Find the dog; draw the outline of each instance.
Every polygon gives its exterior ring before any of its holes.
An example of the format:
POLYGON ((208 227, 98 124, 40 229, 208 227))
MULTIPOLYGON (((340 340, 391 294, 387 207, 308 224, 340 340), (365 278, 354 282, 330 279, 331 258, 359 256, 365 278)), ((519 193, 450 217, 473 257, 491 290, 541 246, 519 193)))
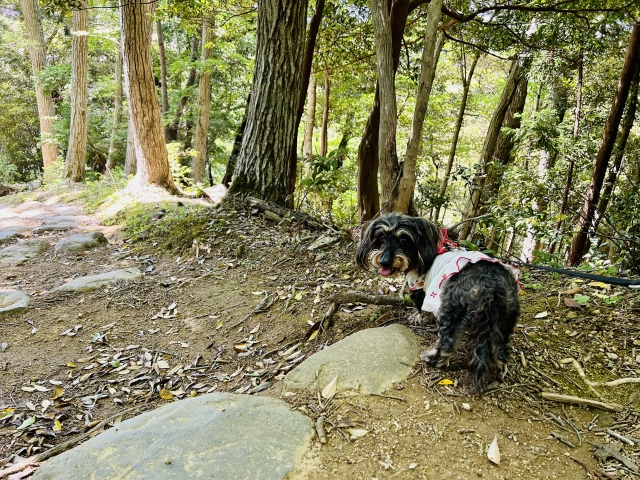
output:
POLYGON ((509 341, 520 312, 517 270, 479 252, 468 252, 460 250, 447 251, 443 246, 443 235, 438 227, 426 219, 391 213, 382 216, 372 221, 363 229, 355 260, 360 268, 368 269, 372 264, 383 277, 394 277, 401 274, 406 274, 411 299, 419 310, 430 312, 435 315, 438 328, 438 338, 435 347, 420 354, 424 362, 432 366, 441 367, 448 366, 452 355, 458 346, 462 332, 468 330, 467 346, 471 385, 471 393, 483 392, 491 382, 497 379, 506 365, 509 341))

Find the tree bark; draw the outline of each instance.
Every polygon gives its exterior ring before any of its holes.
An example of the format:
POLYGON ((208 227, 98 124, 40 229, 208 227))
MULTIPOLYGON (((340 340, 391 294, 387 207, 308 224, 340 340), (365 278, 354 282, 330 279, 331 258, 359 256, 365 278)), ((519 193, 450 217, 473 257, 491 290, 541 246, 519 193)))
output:
MULTIPOLYGON (((462 218, 464 220, 478 216, 482 190, 482 177, 486 173, 489 163, 494 152, 503 121, 520 78, 523 74, 523 69, 522 60, 518 58, 513 59, 509 75, 498 104, 491 119, 487 132, 479 161, 481 168, 481 172, 477 175, 468 200, 463 213, 462 218)), ((473 222, 467 222, 462 225, 459 238, 466 239, 472 232, 474 226, 473 222)))
POLYGON ((235 178, 229 194, 248 194, 286 206, 289 193, 291 147, 294 136, 300 93, 307 1, 275 0, 264 0, 258 3, 257 44, 253 83, 246 128, 236 168, 235 178))
POLYGON ((53 101, 50 93, 43 91, 39 78, 39 74, 47 66, 46 49, 37 0, 21 0, 21 6, 25 27, 30 44, 29 51, 34 81, 39 116, 42 157, 46 176, 46 171, 56 160, 58 153, 58 147, 53 136, 53 128, 54 112, 53 101))
POLYGON ((601 190, 618 129, 632 80, 635 63, 639 61, 638 54, 640 50, 640 22, 636 22, 633 26, 624 63, 611 110, 606 123, 600 148, 596 157, 591 180, 587 192, 586 197, 578 223, 578 231, 574 237, 572 242, 568 260, 568 266, 576 266, 581 262, 590 229, 593 223, 595 209, 600 197, 601 190))
MULTIPOLYGON (((325 0, 317 0, 314 13, 310 21, 305 47, 302 69, 300 93, 296 115, 295 127, 291 149, 288 184, 289 192, 288 196, 289 200, 289 207, 293 209, 293 197, 297 176, 297 148, 299 127, 304 109, 305 98, 307 94, 312 68, 315 46, 319 29, 323 15, 325 0)), ((315 94, 315 78, 314 80, 314 96, 315 94)), ((314 98, 314 110, 315 108, 315 96, 314 98)))
POLYGON ((227 189, 232 180, 236 168, 237 158, 241 148, 244 134, 247 122, 248 110, 249 104, 252 96, 249 93, 242 121, 237 130, 232 149, 232 151, 227 162, 225 174, 221 182, 227 189))
POLYGON ((480 56, 476 53, 472 61, 471 65, 466 76, 462 67, 461 67, 463 90, 461 101, 454 129, 448 160, 437 197, 442 200, 443 203, 438 204, 435 210, 434 221, 437 222, 439 217, 441 207, 444 202, 447 187, 456 153, 459 136, 464 119, 470 86, 475 69, 480 56))
POLYGON ((632 84, 630 88, 629 98, 627 102, 627 107, 622 124, 613 153, 613 162, 612 166, 609 170, 596 211, 598 216, 595 221, 594 230, 596 229, 605 213, 622 164, 626 145, 635 120, 637 107, 640 66, 640 56, 636 61, 632 84))
MULTIPOLYGON (((358 150, 358 170, 357 187, 359 219, 363 222, 371 219, 380 211, 380 199, 378 187, 379 151, 380 101, 378 81, 373 103, 358 150)), ((392 37, 392 50, 394 71, 398 66, 403 36, 409 11, 409 0, 397 0, 391 4, 390 18, 392 37)))
MULTIPOLYGON (((157 39, 159 50, 159 54, 161 78, 161 114, 163 121, 163 123, 167 121, 167 117, 169 112, 168 87, 167 82, 167 68, 165 46, 161 21, 159 18, 156 22, 157 34, 157 39)), ((164 128, 165 142, 168 137, 169 133, 169 127, 167 124, 164 128)))
POLYGON ((137 163, 137 171, 130 188, 138 188, 154 184, 172 191, 176 191, 169 166, 162 125, 160 109, 156 94, 151 59, 151 40, 153 4, 143 0, 120 0, 124 63, 124 73, 130 112, 137 163))
POLYGON ((307 106, 306 123, 303 150, 303 154, 304 158, 310 158, 313 153, 313 134, 315 123, 316 97, 316 78, 314 73, 311 76, 307 94, 307 106))
POLYGON ((320 152, 320 156, 326 157, 328 148, 328 126, 329 110, 330 106, 329 102, 330 96, 330 82, 328 70, 329 69, 325 68, 324 75, 324 89, 323 110, 321 132, 320 152))
POLYGON ((130 118, 128 122, 127 143, 124 171, 125 175, 135 175, 137 171, 137 164, 135 147, 133 133, 133 126, 130 118))
POLYGON ((69 142, 65 166, 65 178, 72 182, 83 182, 85 178, 85 168, 87 149, 87 131, 88 127, 87 108, 87 78, 88 56, 88 13, 86 0, 82 0, 78 3, 79 9, 73 11, 72 18, 72 48, 71 99, 70 129, 69 142))
POLYGON ((390 204, 390 210, 407 214, 412 199, 416 181, 416 164, 422 137, 422 132, 438 59, 435 58, 438 22, 441 14, 442 0, 431 0, 427 10, 427 19, 424 37, 424 44, 421 62, 421 69, 411 130, 402 167, 401 176, 398 181, 397 193, 393 192, 390 204))
POLYGON ((392 49, 392 33, 389 10, 389 0, 370 0, 372 22, 374 30, 380 106, 380 120, 378 132, 378 150, 381 191, 381 209, 389 212, 391 198, 399 168, 398 164, 396 147, 397 109, 395 94, 395 72, 392 49))
POLYGON ((207 156, 207 142, 210 120, 211 94, 211 71, 209 62, 213 56, 213 52, 214 30, 213 25, 209 25, 209 20, 204 18, 202 26, 202 47, 201 58, 202 64, 199 81, 198 90, 198 111, 194 136, 193 146, 195 153, 192 159, 192 177, 195 183, 202 183, 204 178, 204 173, 207 156))
POLYGON ((108 155, 107 169, 112 170, 115 165, 114 155, 115 151, 115 139, 118 125, 120 124, 121 118, 123 94, 122 83, 123 85, 122 70, 122 51, 118 50, 116 57, 114 78, 115 82, 114 101, 114 108, 108 155))
POLYGON ((196 77, 196 70, 194 65, 198 55, 200 39, 196 34, 193 39, 191 47, 191 65, 186 83, 184 88, 185 92, 181 97, 176 108, 174 118, 167 130, 167 142, 177 141, 180 128, 181 119, 189 98, 190 96, 190 89, 195 85, 196 77))

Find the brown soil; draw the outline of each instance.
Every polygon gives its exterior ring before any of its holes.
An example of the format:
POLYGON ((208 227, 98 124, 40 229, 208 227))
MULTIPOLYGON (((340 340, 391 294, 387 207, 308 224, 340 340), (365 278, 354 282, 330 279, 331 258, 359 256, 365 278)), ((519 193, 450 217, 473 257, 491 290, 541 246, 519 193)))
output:
MULTIPOLYGON (((187 396, 213 391, 250 393, 269 380, 271 386, 254 394, 281 397, 315 421, 320 414, 327 418, 328 443, 322 446, 316 438, 295 478, 585 478, 586 472, 571 456, 620 478, 633 478, 616 460, 597 461, 593 456, 593 442, 604 443, 639 463, 640 451, 605 434, 607 427, 629 437, 640 438, 639 406, 628 403, 629 395, 640 390, 639 383, 598 389, 606 400, 625 405, 621 413, 543 402, 536 393, 542 390, 597 399, 570 365, 559 361, 572 356, 582 364, 590 381, 640 376, 640 329, 637 319, 640 297, 623 290, 619 302, 608 306, 596 294, 611 296, 614 292, 578 283, 591 298, 585 308, 568 309, 558 293, 571 287, 571 279, 554 279, 531 272, 528 284, 540 283, 544 288, 523 290, 523 313, 514 336, 508 376, 498 390, 479 397, 467 395, 463 354, 458 354, 448 372, 417 366, 413 376, 386 393, 387 397, 340 395, 322 409, 315 395, 284 394, 280 380, 299 360, 278 355, 303 340, 312 323, 322 318, 330 294, 353 289, 388 292, 389 285, 373 275, 357 270, 353 260, 354 242, 348 238, 320 252, 306 249, 319 233, 298 229, 287 222, 277 225, 243 210, 212 210, 209 231, 194 250, 180 254, 157 251, 149 245, 129 243, 112 228, 109 246, 88 253, 59 256, 50 253, 19 267, 1 268, 0 288, 25 290, 35 297, 29 312, 0 320, 0 342, 9 345, 0 355, 0 414, 14 409, 12 415, 0 421, 0 460, 34 455, 85 431, 109 416, 133 408, 125 418, 187 396), (135 265, 146 273, 143 281, 108 287, 84 294, 57 293, 51 290, 72 278, 135 265), (488 462, 485 450, 497 434, 502 460, 499 466, 488 462), (577 448, 570 448, 549 435, 553 431, 569 439, 577 448), (350 440, 347 428, 368 430, 361 438, 350 440), (248 315, 269 295, 263 311, 248 315), (15 429, 35 415, 35 423, 20 430, 15 429), (534 319, 534 315, 547 310, 547 317, 534 319), (451 386, 438 383, 441 379, 452 380, 451 386), (43 401, 52 402, 43 412, 43 401)), ((339 313, 332 328, 299 348, 307 355, 356 331, 393 322, 405 322, 410 310, 348 305, 339 313)), ((425 348, 436 339, 429 325, 414 330, 425 338, 425 348)), ((51 242, 75 232, 48 236, 51 242)))

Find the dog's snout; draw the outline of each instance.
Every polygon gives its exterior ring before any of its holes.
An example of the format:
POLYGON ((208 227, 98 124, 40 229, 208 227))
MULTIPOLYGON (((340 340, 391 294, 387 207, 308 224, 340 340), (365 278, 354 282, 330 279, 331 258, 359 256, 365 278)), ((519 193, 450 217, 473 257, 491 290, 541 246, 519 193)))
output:
POLYGON ((394 260, 394 256, 390 249, 386 249, 381 257, 379 262, 381 266, 386 268, 390 268, 393 266, 394 260))

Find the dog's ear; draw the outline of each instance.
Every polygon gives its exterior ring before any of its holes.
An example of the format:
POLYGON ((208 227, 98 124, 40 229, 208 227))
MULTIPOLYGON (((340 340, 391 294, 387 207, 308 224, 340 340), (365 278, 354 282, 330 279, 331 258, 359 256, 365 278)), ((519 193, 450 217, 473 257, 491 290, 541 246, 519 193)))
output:
POLYGON ((418 255, 419 259, 418 272, 421 275, 427 272, 438 254, 438 247, 442 239, 441 232, 435 224, 423 218, 415 218, 418 234, 418 255))
POLYGON ((356 254, 356 262, 359 267, 365 269, 369 269, 369 254, 372 249, 373 239, 370 237, 373 231, 372 226, 373 222, 368 222, 363 224, 361 231, 361 235, 360 242, 357 249, 356 254))

